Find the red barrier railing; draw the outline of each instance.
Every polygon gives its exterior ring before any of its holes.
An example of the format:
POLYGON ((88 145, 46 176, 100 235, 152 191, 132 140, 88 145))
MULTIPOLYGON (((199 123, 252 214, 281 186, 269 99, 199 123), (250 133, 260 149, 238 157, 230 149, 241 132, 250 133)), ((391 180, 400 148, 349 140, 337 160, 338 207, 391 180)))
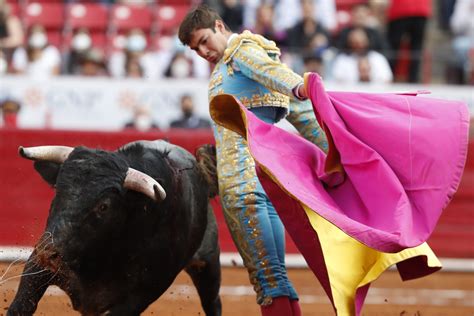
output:
MULTIPOLYGON (((0 246, 32 246, 43 232, 50 202, 53 196, 54 192, 40 177, 34 170, 32 162, 19 157, 17 150, 19 146, 58 145, 98 147, 109 150, 113 150, 131 141, 140 140, 166 139, 173 143, 181 146, 193 153, 198 146, 207 143, 214 143, 211 130, 173 130, 165 132, 156 132, 144 133, 133 131, 107 132, 61 131, 53 130, 14 130, 0 129, 0 246)), ((444 257, 474 258, 474 201, 474 166, 472 155, 474 151, 474 141, 471 141, 467 166, 458 193, 443 214, 434 233, 428 241, 437 255, 444 257)), ((213 201, 219 228, 221 249, 225 252, 236 252, 235 248, 226 227, 218 201, 213 201)), ((296 253, 297 249, 288 237, 287 249, 288 253, 296 253)))

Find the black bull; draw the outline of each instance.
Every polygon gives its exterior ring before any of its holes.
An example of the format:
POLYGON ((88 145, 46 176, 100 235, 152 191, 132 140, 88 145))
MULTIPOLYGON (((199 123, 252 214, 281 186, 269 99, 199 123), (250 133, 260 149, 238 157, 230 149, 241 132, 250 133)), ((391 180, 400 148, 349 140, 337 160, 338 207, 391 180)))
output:
POLYGON ((221 315, 219 292, 221 274, 220 269, 216 221, 209 203, 209 197, 216 194, 215 162, 212 147, 203 147, 197 153, 197 161, 190 153, 179 147, 163 141, 138 141, 126 145, 114 152, 79 147, 75 148, 55 146, 20 148, 20 154, 26 158, 35 160, 34 167, 46 181, 54 187, 56 191, 50 210, 45 232, 36 245, 32 254, 26 263, 17 294, 6 315, 32 315, 49 285, 57 285, 68 294, 75 309, 85 315, 138 315, 166 291, 183 268, 191 277, 200 297, 203 309, 207 315, 221 315))

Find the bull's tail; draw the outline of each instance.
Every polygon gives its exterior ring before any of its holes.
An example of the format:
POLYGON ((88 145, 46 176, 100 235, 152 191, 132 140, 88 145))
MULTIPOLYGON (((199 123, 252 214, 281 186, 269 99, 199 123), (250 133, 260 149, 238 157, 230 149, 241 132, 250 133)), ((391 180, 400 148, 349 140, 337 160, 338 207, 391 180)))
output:
POLYGON ((214 145, 207 144, 201 146, 196 150, 195 155, 198 162, 199 167, 201 171, 209 185, 209 195, 211 198, 216 196, 218 193, 218 183, 216 163, 216 149, 214 145))

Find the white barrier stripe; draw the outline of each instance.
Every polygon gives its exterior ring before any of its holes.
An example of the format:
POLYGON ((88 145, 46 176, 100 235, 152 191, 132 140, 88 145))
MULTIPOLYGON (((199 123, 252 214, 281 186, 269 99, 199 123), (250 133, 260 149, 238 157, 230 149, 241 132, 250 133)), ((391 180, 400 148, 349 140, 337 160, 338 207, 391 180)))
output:
MULTIPOLYGON (((474 259, 441 258, 439 259, 443 265, 441 271, 452 272, 474 272, 474 259)), ((19 259, 26 261, 34 248, 28 247, 0 247, 0 261, 7 262, 19 259)), ((238 253, 223 252, 220 257, 221 265, 225 267, 243 267, 243 261, 238 253)), ((308 268, 307 264, 302 255, 300 254, 286 254, 285 259, 287 268, 308 268)), ((389 269, 395 269, 393 266, 389 269)))

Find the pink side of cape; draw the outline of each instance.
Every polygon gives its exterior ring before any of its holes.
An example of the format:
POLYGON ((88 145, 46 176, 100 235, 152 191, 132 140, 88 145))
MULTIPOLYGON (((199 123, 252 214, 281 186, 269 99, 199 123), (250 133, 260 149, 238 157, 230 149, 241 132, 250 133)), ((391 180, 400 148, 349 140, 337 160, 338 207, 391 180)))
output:
POLYGON ((341 184, 332 187, 325 184, 328 180, 324 170, 326 156, 320 149, 302 138, 261 121, 240 105, 247 118, 248 143, 255 160, 271 172, 280 185, 295 198, 354 238, 374 249, 385 252, 397 252, 410 247, 414 247, 426 241, 432 232, 442 211, 449 202, 458 187, 464 166, 467 152, 469 116, 466 105, 461 102, 441 100, 410 95, 326 92, 318 75, 309 74, 307 89, 318 119, 329 129, 340 156, 346 179, 341 184))

